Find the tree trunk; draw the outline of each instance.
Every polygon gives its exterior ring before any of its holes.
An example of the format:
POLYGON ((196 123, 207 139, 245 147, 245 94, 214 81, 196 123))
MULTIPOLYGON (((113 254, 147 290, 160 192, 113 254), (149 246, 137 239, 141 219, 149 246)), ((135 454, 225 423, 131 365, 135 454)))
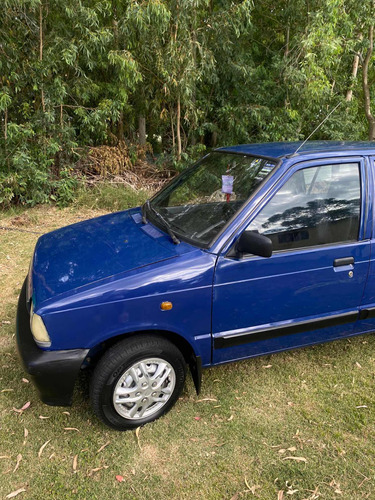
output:
POLYGON ((369 126, 369 140, 371 141, 375 140, 375 119, 371 111, 371 100, 369 84, 368 79, 368 71, 373 52, 373 46, 374 26, 370 26, 369 31, 369 43, 365 58, 363 62, 362 80, 364 96, 364 109, 365 113, 369 126))
MULTIPOLYGON (((39 59, 41 63, 43 60, 43 11, 42 2, 40 3, 39 12, 39 59)), ((43 84, 41 84, 41 99, 42 109, 44 113, 45 111, 45 100, 44 95, 43 84)))
POLYGON ((173 115, 171 109, 170 111, 171 128, 172 138, 172 149, 173 153, 175 149, 175 135, 174 128, 173 115))
MULTIPOLYGON (((196 84, 195 79, 192 83, 193 86, 192 91, 191 100, 193 109, 192 112, 193 119, 191 123, 193 132, 188 134, 191 138, 191 145, 194 146, 196 145, 196 135, 195 135, 197 128, 197 124, 195 119, 196 105, 196 84)), ((196 27, 197 23, 196 16, 196 11, 194 8, 193 13, 194 13, 192 31, 191 46, 194 72, 196 71, 197 61, 197 40, 196 27)))
POLYGON ((142 146, 146 144, 146 120, 144 116, 142 115, 140 115, 138 119, 138 132, 139 144, 142 146))
POLYGON ((369 123, 369 140, 371 141, 375 141, 375 120, 374 120, 369 123))
POLYGON ((4 122, 4 134, 5 150, 5 154, 8 170, 9 172, 10 168, 10 167, 8 155, 8 110, 6 107, 5 111, 4 122))
POLYGON ((290 35, 290 27, 288 24, 286 32, 286 40, 284 53, 284 57, 285 59, 288 58, 289 54, 290 35))
POLYGON ((61 134, 63 130, 63 105, 61 102, 60 107, 60 122, 61 134))
POLYGON ((120 113, 117 130, 117 137, 119 142, 124 140, 124 114, 122 109, 120 112, 120 113))
POLYGON ((352 101, 353 93, 353 87, 352 89, 355 80, 357 76, 359 65, 359 60, 360 58, 358 53, 354 57, 352 66, 351 79, 351 83, 349 88, 347 91, 346 95, 346 99, 347 103, 352 101))
POLYGON ((177 114, 176 125, 177 145, 177 160, 179 161, 181 158, 182 149, 181 140, 181 132, 180 128, 181 116, 181 106, 180 97, 179 95, 177 102, 177 114))
MULTIPOLYGON (((118 23, 117 2, 114 0, 112 0, 112 13, 113 17, 112 21, 113 35, 113 46, 116 51, 119 50, 119 38, 118 23)), ((118 122, 115 127, 118 142, 124 141, 124 113, 123 109, 121 109, 118 122)))
POLYGON ((216 130, 215 129, 212 133, 212 147, 215 148, 217 144, 217 139, 218 135, 216 130))

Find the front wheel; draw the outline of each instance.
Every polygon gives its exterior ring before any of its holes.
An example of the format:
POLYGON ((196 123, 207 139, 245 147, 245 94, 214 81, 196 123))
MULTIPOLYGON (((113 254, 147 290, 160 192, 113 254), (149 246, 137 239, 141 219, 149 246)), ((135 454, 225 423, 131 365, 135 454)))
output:
POLYGON ((184 385, 186 374, 186 364, 183 356, 176 346, 163 338, 149 335, 143 335, 130 338, 120 342, 109 349, 100 360, 95 370, 91 381, 90 392, 90 397, 95 414, 107 425, 118 430, 125 430, 135 428, 157 419, 168 411, 178 399, 184 385))

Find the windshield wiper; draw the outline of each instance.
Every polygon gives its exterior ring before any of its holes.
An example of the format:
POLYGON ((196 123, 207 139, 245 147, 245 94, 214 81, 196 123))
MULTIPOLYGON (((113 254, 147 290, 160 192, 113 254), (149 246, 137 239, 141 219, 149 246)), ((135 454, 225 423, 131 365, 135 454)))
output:
MULTIPOLYGON (((180 241, 173 232, 170 225, 166 219, 153 207, 151 206, 150 201, 151 200, 147 200, 144 206, 149 210, 161 221, 167 232, 171 238, 174 244, 180 244, 180 241)), ((146 210, 144 210, 144 214, 142 220, 143 221, 147 220, 146 219, 146 215, 145 217, 146 210)))

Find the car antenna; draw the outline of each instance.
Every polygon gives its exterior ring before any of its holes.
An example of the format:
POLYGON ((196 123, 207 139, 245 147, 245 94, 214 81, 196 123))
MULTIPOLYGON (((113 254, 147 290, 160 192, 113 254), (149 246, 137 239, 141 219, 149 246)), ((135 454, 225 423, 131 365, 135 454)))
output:
POLYGON ((328 114, 318 125, 311 133, 302 143, 292 154, 288 155, 288 159, 296 155, 297 153, 306 143, 321 127, 335 111, 342 103, 342 101, 340 101, 328 114))

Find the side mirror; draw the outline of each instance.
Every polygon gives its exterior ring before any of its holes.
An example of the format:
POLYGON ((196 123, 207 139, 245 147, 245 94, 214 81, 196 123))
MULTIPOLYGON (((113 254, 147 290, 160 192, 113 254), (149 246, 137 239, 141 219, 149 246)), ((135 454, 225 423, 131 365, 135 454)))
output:
POLYGON ((237 253, 242 253, 251 254, 267 258, 271 257, 272 253, 272 241, 267 237, 258 233, 251 231, 243 231, 236 245, 236 249, 237 253))

